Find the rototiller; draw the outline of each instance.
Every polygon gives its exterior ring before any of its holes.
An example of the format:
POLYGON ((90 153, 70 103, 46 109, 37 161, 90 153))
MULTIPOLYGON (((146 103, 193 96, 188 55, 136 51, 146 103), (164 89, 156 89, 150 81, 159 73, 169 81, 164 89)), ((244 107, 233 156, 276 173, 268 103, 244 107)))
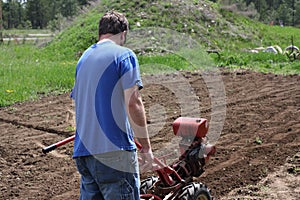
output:
MULTIPOLYGON (((194 182, 193 177, 199 177, 204 171, 203 167, 208 161, 210 156, 214 154, 216 150, 215 146, 209 144, 206 135, 208 131, 208 123, 206 119, 200 118, 196 118, 178 117, 173 123, 173 131, 176 136, 180 136, 181 140, 179 144, 181 156, 176 161, 169 165, 167 165, 159 160, 158 158, 154 158, 155 163, 161 168, 156 170, 157 176, 152 176, 141 181, 140 194, 141 192, 140 198, 144 200, 208 200, 212 199, 210 192, 206 185, 200 182, 194 182)), ((71 137, 46 147, 42 150, 45 154, 64 144, 74 140, 74 136, 71 137)), ((143 147, 136 141, 136 146, 140 149, 143 147)))

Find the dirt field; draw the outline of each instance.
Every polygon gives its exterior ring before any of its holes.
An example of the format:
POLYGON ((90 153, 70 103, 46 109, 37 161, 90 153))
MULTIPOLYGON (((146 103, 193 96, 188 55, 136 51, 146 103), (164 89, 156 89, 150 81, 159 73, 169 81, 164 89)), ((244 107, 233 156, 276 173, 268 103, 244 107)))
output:
MULTIPOLYGON (((216 199, 300 199, 300 75, 286 76, 258 73, 245 71, 229 72, 222 71, 222 77, 226 92, 226 117, 221 136, 216 143, 217 149, 216 155, 212 157, 199 181, 206 183, 216 199)), ((72 142, 65 145, 51 153, 45 155, 41 152, 42 148, 72 135, 73 118, 72 113, 72 103, 67 94, 65 95, 45 97, 33 102, 27 102, 0 109, 0 199, 77 199, 79 194, 79 177, 71 157, 72 153, 72 142)), ((151 84, 147 84, 142 92, 147 111, 150 130, 156 132, 151 138, 154 151, 162 154, 161 149, 169 144, 174 137, 171 124, 179 116, 193 116, 199 112, 203 118, 211 119, 211 101, 208 88, 199 72, 182 72, 185 81, 189 83, 198 99, 199 105, 199 110, 195 110, 190 113, 182 112, 176 94, 163 84, 159 80, 169 81, 180 89, 182 80, 176 78, 175 74, 156 76, 143 76, 144 83, 149 79, 151 84), (163 123, 156 116, 163 113, 163 123)))

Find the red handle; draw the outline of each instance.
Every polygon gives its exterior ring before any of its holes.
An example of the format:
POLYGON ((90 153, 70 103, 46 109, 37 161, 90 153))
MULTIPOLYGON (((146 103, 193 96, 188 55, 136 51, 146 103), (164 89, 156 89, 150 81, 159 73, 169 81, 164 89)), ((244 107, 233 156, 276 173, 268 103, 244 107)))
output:
POLYGON ((47 153, 57 148, 58 147, 63 145, 69 142, 74 140, 75 136, 75 135, 72 136, 67 138, 54 144, 53 144, 42 149, 42 152, 46 154, 47 153))

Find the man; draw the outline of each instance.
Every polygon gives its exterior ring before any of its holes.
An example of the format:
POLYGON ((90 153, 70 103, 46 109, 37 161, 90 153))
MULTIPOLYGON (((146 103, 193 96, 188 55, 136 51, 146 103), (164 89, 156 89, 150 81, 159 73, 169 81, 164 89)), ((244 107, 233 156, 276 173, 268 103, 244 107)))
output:
POLYGON ((139 172, 136 148, 134 140, 134 135, 144 147, 140 150, 145 165, 152 165, 153 157, 146 124, 145 112, 139 90, 143 88, 142 82, 140 77, 138 61, 135 54, 130 49, 123 47, 129 27, 128 21, 124 15, 115 11, 109 11, 99 20, 99 41, 88 48, 80 58, 76 67, 76 75, 74 87, 71 96, 75 100, 76 122, 76 134, 74 144, 74 157, 78 170, 81 175, 80 199, 104 199, 109 200, 122 199, 126 200, 135 199, 139 199, 139 172))

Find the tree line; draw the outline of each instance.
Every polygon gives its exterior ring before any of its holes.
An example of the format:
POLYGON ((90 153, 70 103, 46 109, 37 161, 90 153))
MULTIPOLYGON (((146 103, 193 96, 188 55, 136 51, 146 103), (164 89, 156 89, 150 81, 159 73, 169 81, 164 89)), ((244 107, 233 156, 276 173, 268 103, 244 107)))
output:
POLYGON ((76 15, 81 7, 88 5, 91 0, 4 0, 0 0, 2 4, 0 11, 2 7, 2 27, 5 29, 41 29, 49 28, 59 29, 59 22, 64 19, 70 18, 76 15))
POLYGON ((215 2, 218 2, 228 9, 238 12, 245 15, 249 17, 271 25, 291 26, 295 26, 300 27, 300 0, 211 0, 215 2))
MULTIPOLYGON (((80 8, 89 4, 92 0, 0 0, 1 5, 0 7, 0 27, 6 29, 12 29, 16 28, 21 29, 43 29, 48 28, 55 30, 59 30, 63 20, 71 18, 77 14, 80 8), (1 12, 2 7, 2 14, 1 12)), ((210 0, 222 5, 222 7, 239 13, 260 21, 276 25, 300 26, 300 0, 210 0)))

